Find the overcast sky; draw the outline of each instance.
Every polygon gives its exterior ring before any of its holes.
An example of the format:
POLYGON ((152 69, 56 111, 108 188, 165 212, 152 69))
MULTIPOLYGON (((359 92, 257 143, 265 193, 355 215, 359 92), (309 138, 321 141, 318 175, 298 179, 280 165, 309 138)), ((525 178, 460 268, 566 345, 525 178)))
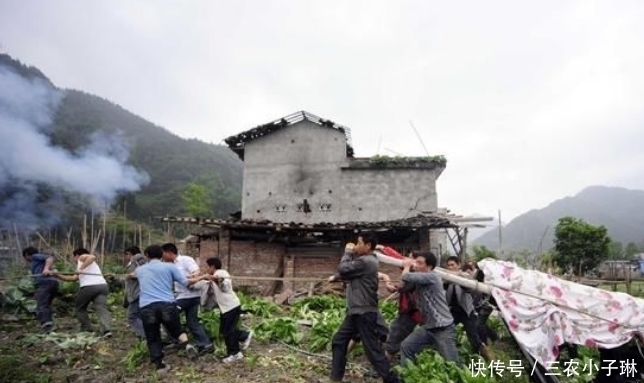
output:
POLYGON ((0 0, 0 50, 27 64, 39 67, 58 87, 80 89, 108 99, 181 136, 220 144, 224 138, 302 109, 350 127, 356 155, 426 155, 409 121, 416 126, 430 154, 444 154, 449 162, 438 182, 439 205, 461 214, 495 215, 500 208, 504 221, 595 184, 644 190, 644 1, 374 1, 111 1, 52 1, 0 0))

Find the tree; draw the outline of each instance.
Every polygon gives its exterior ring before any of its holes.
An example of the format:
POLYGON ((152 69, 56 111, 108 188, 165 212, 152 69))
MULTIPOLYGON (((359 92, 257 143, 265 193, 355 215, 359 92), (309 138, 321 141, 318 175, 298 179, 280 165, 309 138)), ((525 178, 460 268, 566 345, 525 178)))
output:
POLYGON ((609 248, 608 258, 612 260, 619 260, 624 258, 624 249, 622 243, 618 241, 614 241, 610 243, 609 248))
POLYGON ((186 184, 185 189, 182 195, 182 199, 186 209, 191 216, 200 217, 208 216, 212 215, 213 205, 213 201, 210 192, 206 186, 202 184, 193 182, 186 184))
POLYGON ((611 241, 607 234, 607 229, 603 226, 594 226, 588 223, 583 220, 571 217, 560 218, 555 230, 555 249, 556 253, 554 259, 555 263, 564 270, 572 270, 574 274, 578 275, 581 269, 582 274, 598 266, 601 262, 607 258, 609 251, 609 245, 611 241))
POLYGON ((474 262, 478 262, 486 258, 498 259, 495 253, 495 252, 487 248, 486 246, 475 245, 473 246, 474 258, 474 262))
POLYGON ((636 253, 637 254, 639 251, 639 249, 637 245, 633 242, 629 242, 626 247, 624 254, 627 260, 628 259, 632 259, 636 253))

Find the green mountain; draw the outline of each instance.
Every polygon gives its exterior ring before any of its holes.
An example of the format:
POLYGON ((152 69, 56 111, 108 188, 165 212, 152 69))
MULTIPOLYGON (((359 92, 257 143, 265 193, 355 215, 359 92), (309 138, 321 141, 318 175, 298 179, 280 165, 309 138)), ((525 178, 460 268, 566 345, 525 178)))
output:
MULTIPOLYGON (((129 218, 152 222, 165 215, 190 215, 181 197, 189 183, 203 184, 209 192, 211 216, 224 217, 240 209, 243 163, 227 146, 211 144, 194 139, 184 139, 105 99, 76 90, 58 88, 37 68, 26 66, 7 55, 0 53, 0 125, 1 138, 10 152, 0 162, 0 175, 4 175, 3 168, 8 170, 4 180, 0 182, 0 212, 16 224, 39 225, 55 222, 42 217, 61 202, 78 202, 77 196, 89 194, 110 200, 114 209, 122 211, 124 203, 129 218), (24 159, 24 155, 14 148, 18 145, 32 151, 30 159, 24 159)), ((59 223, 64 217, 54 220, 59 223)))
MULTIPOLYGON (((503 242, 504 251, 528 249, 534 252, 538 251, 541 243, 541 247, 544 251, 553 247, 554 230, 560 217, 569 216, 583 219, 594 225, 604 225, 607 229, 612 240, 620 242, 624 245, 630 242, 638 244, 644 240, 644 215, 640 214, 644 209, 644 191, 602 186, 589 186, 574 196, 561 199, 553 202, 544 208, 529 211, 515 218, 502 228, 503 242)), ((498 229, 494 228, 472 241, 472 245, 484 245, 491 249, 498 249, 498 229)))

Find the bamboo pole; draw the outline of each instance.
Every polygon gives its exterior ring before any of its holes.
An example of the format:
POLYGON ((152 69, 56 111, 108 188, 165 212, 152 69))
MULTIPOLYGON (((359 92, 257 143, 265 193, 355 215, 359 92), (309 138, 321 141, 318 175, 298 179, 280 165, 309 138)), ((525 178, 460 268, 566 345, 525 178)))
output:
MULTIPOLYGON (((94 235, 94 212, 93 207, 90 212, 90 245, 92 248, 93 249, 96 247, 95 242, 96 239, 97 242, 98 238, 95 239, 94 235)), ((92 252, 92 254, 94 254, 93 250, 92 252)))
POLYGON ((125 249, 126 239, 126 223, 127 225, 126 216, 126 200, 124 200, 123 203, 123 226, 122 249, 125 249))
POLYGON ((82 239, 82 244, 84 248, 85 248, 89 247, 87 245, 87 216, 88 215, 84 214, 83 224, 82 239))
POLYGON ((15 234, 16 242, 17 248, 18 246, 18 252, 22 253, 22 247, 20 243, 20 240, 18 232, 17 227, 14 222, 13 226, 15 234))
POLYGON ((101 241, 101 255, 100 264, 101 268, 103 268, 105 259, 105 246, 106 228, 106 211, 104 211, 103 216, 103 228, 102 226, 103 235, 101 241))

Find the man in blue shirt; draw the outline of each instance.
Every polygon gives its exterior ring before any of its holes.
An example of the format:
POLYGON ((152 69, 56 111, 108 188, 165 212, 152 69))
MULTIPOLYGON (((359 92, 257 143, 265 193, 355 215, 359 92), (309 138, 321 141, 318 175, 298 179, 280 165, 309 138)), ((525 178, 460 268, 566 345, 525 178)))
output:
POLYGON ((164 252, 159 245, 151 245, 144 252, 149 259, 148 263, 137 268, 131 276, 138 278, 140 289, 139 304, 143 326, 152 363, 154 363, 158 372, 164 372, 170 368, 163 363, 163 347, 160 330, 161 324, 165 327, 171 337, 179 340, 179 345, 184 346, 188 357, 195 357, 198 353, 193 345, 189 344, 187 335, 182 329, 178 307, 173 294, 174 281, 184 286, 196 281, 186 279, 173 264, 160 262, 164 252))
POLYGON ((54 330, 54 326, 51 305, 56 294, 59 288, 59 282, 53 274, 53 269, 54 257, 50 255, 40 254, 37 248, 31 247, 26 247, 22 253, 23 257, 30 265, 30 272, 34 277, 36 308, 36 314, 43 330, 48 333, 54 330))

